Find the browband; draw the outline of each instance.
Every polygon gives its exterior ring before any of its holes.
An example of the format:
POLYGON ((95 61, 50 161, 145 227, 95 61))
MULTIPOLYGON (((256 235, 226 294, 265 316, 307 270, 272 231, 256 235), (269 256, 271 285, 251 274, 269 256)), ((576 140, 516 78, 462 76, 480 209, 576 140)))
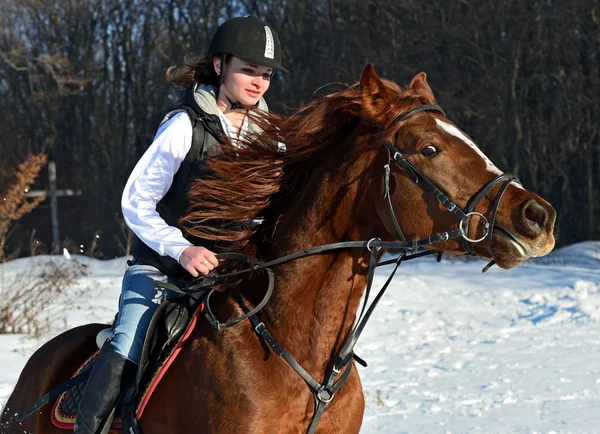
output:
POLYGON ((419 112, 424 111, 436 111, 440 113, 445 117, 447 116, 444 111, 440 106, 433 104, 425 104, 427 105, 422 105, 410 110, 394 120, 390 125, 391 127, 402 121, 419 112))

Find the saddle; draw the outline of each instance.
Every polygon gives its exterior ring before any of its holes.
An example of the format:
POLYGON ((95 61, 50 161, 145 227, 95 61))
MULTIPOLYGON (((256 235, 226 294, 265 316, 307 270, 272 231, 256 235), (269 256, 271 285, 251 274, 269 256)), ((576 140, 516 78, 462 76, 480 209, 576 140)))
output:
MULTIPOLYGON (((136 420, 140 418, 154 390, 177 356, 198 322, 199 315, 203 312, 206 293, 192 295, 186 294, 180 297, 175 301, 166 301, 161 304, 152 317, 145 339, 137 375, 130 388, 125 392, 117 405, 116 412, 121 417, 114 420, 111 429, 117 430, 126 427, 136 426, 136 420)), ((84 380, 61 394, 55 403, 52 413, 52 422, 56 427, 64 429, 73 429, 79 405, 87 380, 84 380)), ((97 350, 77 369, 71 378, 92 369, 100 350, 97 350)), ((97 342, 104 337, 108 337, 112 332, 111 328, 101 331, 97 342)), ((99 348, 107 341, 103 339, 100 343, 99 348)))

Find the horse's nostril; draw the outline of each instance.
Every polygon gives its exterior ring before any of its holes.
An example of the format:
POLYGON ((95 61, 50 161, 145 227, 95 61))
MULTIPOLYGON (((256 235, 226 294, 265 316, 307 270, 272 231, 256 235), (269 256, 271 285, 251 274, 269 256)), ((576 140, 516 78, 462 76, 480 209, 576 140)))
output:
POLYGON ((547 219, 547 213, 545 209, 540 205, 536 202, 532 201, 526 205, 524 211, 524 215, 529 226, 532 230, 539 231, 543 227, 547 219))
POLYGON ((535 212, 535 211, 528 207, 525 212, 526 218, 531 221, 535 223, 539 222, 538 221, 537 215, 535 212))

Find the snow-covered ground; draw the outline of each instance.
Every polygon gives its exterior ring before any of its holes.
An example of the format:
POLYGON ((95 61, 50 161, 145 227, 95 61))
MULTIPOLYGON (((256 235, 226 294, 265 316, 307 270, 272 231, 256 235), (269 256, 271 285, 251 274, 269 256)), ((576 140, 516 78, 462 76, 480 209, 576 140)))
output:
MULTIPOLYGON (((494 268, 482 275, 483 262, 445 259, 438 265, 431 257, 404 263, 361 338, 356 353, 369 363, 369 368, 360 368, 367 404, 362 433, 600 433, 600 242, 585 242, 560 249, 549 255, 512 270, 494 268)), ((124 258, 105 262, 74 255, 71 259, 87 264, 88 274, 72 292, 85 290, 87 295, 68 308, 57 299, 59 309, 52 311, 52 322, 58 328, 40 339, 25 338, 21 335, 0 335, 0 403, 6 400, 26 360, 37 347, 62 328, 97 321, 110 321, 115 312, 122 274, 126 267, 124 258)), ((21 259, 0 265, 0 276, 5 282, 31 268, 35 261, 68 261, 63 257, 38 257, 21 259)), ((380 287, 391 269, 386 267, 377 273, 374 288, 380 287)))

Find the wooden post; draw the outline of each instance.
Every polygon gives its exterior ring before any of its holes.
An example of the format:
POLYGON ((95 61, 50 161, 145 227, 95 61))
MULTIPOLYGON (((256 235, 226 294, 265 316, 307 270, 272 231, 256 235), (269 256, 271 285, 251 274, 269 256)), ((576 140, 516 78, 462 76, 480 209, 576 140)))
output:
POLYGON ((54 160, 50 160, 48 164, 49 182, 49 190, 36 190, 27 192, 25 197, 31 197, 50 196, 52 233, 52 251, 55 252, 58 250, 60 243, 60 239, 58 213, 58 203, 57 201, 58 197, 69 196, 78 196, 82 194, 81 190, 72 190, 68 189, 64 190, 58 190, 56 184, 56 165, 54 160))
POLYGON ((59 239, 60 241, 58 218, 57 200, 56 177, 56 166, 55 161, 51 160, 48 165, 49 173, 49 188, 51 207, 51 212, 52 234, 53 235, 52 242, 52 251, 56 252, 59 246, 59 239))

